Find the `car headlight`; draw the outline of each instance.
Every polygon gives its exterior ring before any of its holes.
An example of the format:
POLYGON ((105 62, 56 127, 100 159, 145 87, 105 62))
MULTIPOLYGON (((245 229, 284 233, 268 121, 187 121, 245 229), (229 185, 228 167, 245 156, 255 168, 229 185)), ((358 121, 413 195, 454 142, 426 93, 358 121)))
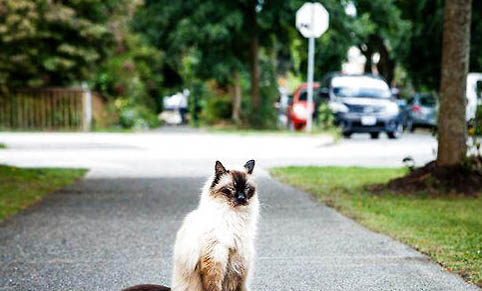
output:
POLYGON ((293 108, 294 114, 300 119, 306 119, 307 115, 307 110, 304 106, 300 104, 295 104, 293 108))
POLYGON ((384 113, 388 115, 398 115, 399 113, 399 108, 397 104, 393 103, 391 103, 386 106, 384 110, 384 113))
POLYGON ((329 106, 330 110, 331 109, 333 113, 346 113, 350 110, 349 109, 345 104, 337 102, 329 102, 328 106, 329 106))

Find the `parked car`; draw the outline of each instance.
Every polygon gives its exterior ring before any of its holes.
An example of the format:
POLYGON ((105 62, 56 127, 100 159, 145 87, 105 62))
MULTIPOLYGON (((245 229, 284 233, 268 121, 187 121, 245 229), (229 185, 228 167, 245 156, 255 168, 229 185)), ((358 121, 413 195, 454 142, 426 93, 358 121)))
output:
POLYGON ((348 75, 335 73, 329 75, 322 81, 320 90, 323 99, 326 96, 329 100, 329 106, 335 114, 335 124, 341 126, 344 137, 349 137, 354 133, 369 133, 371 137, 375 139, 379 137, 380 132, 384 132, 392 139, 399 138, 402 134, 403 130, 401 116, 398 104, 392 97, 391 91, 387 83, 380 77, 372 75, 348 75))
POLYGON ((402 114, 403 125, 405 129, 412 132, 418 127, 432 128, 436 127, 437 121, 437 100, 433 94, 425 93, 416 93, 411 96, 407 101, 404 112, 402 114))
POLYGON ((482 73, 468 73, 467 77, 466 90, 467 103, 466 114, 466 120, 469 121, 475 118, 477 107, 478 106, 482 105, 482 73))
MULTIPOLYGON (((296 89, 287 111, 288 121, 288 125, 290 129, 299 130, 303 129, 306 125, 308 109, 307 100, 307 83, 303 83, 296 89)), ((323 100, 328 100, 328 96, 323 95, 320 90, 320 84, 314 81, 313 86, 313 105, 312 110, 314 118, 316 118, 317 109, 319 105, 323 100)))

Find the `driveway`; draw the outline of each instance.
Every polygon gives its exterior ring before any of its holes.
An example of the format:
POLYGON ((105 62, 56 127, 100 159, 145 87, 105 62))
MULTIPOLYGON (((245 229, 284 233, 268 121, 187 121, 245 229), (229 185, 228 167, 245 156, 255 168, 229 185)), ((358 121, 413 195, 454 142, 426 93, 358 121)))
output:
POLYGON ((262 214, 257 245, 258 254, 252 290, 479 290, 475 286, 467 284, 459 277, 445 271, 414 250, 383 235, 371 232, 333 210, 318 203, 309 195, 273 180, 267 173, 266 168, 279 165, 296 164, 322 164, 388 166, 399 166, 403 157, 410 154, 420 163, 430 160, 435 141, 427 135, 411 135, 397 141, 385 139, 373 141, 360 136, 334 145, 325 137, 248 136, 163 131, 143 134, 0 134, 0 142, 6 143, 9 149, 0 151, 0 162, 22 166, 44 166, 85 167, 90 169, 85 179, 45 198, 41 203, 0 224, 0 290, 115 290, 138 283, 170 283, 172 246, 175 234, 185 215, 197 205, 199 190, 207 176, 212 173, 215 159, 221 159, 227 167, 256 158, 262 214))

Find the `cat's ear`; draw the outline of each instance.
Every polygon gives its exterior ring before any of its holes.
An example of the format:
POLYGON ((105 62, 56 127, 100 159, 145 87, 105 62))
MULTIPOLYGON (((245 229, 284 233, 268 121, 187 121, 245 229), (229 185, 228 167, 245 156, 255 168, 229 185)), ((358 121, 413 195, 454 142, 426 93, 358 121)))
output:
POLYGON ((227 171, 224 167, 220 161, 216 161, 215 166, 215 176, 219 177, 220 176, 226 173, 227 171))
POLYGON ((255 160, 249 160, 244 166, 244 167, 246 170, 248 174, 252 174, 252 173, 254 169, 255 164, 255 160))

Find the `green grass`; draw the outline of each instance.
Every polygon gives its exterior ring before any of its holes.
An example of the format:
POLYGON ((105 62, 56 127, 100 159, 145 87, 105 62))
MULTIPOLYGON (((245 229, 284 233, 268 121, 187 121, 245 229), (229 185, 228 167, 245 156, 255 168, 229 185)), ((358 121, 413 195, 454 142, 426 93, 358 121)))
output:
POLYGON ((0 149, 6 149, 7 147, 5 144, 1 143, 0 144, 0 149))
POLYGON ((15 214, 19 211, 26 208, 36 202, 40 200, 43 196, 71 183, 80 178, 87 172, 83 169, 34 169, 22 168, 0 165, 0 221, 1 221, 15 214))
POLYGON ((415 195, 398 195, 390 192, 379 194, 370 193, 363 185, 386 182, 392 178, 400 176, 406 173, 406 169, 395 169, 347 167, 287 167, 271 169, 271 174, 282 181, 312 193, 322 201, 361 223, 374 231, 381 232, 410 245, 429 256, 447 269, 459 273, 467 280, 482 286, 482 198, 469 198, 455 195, 450 197, 430 197, 422 193, 415 195))

